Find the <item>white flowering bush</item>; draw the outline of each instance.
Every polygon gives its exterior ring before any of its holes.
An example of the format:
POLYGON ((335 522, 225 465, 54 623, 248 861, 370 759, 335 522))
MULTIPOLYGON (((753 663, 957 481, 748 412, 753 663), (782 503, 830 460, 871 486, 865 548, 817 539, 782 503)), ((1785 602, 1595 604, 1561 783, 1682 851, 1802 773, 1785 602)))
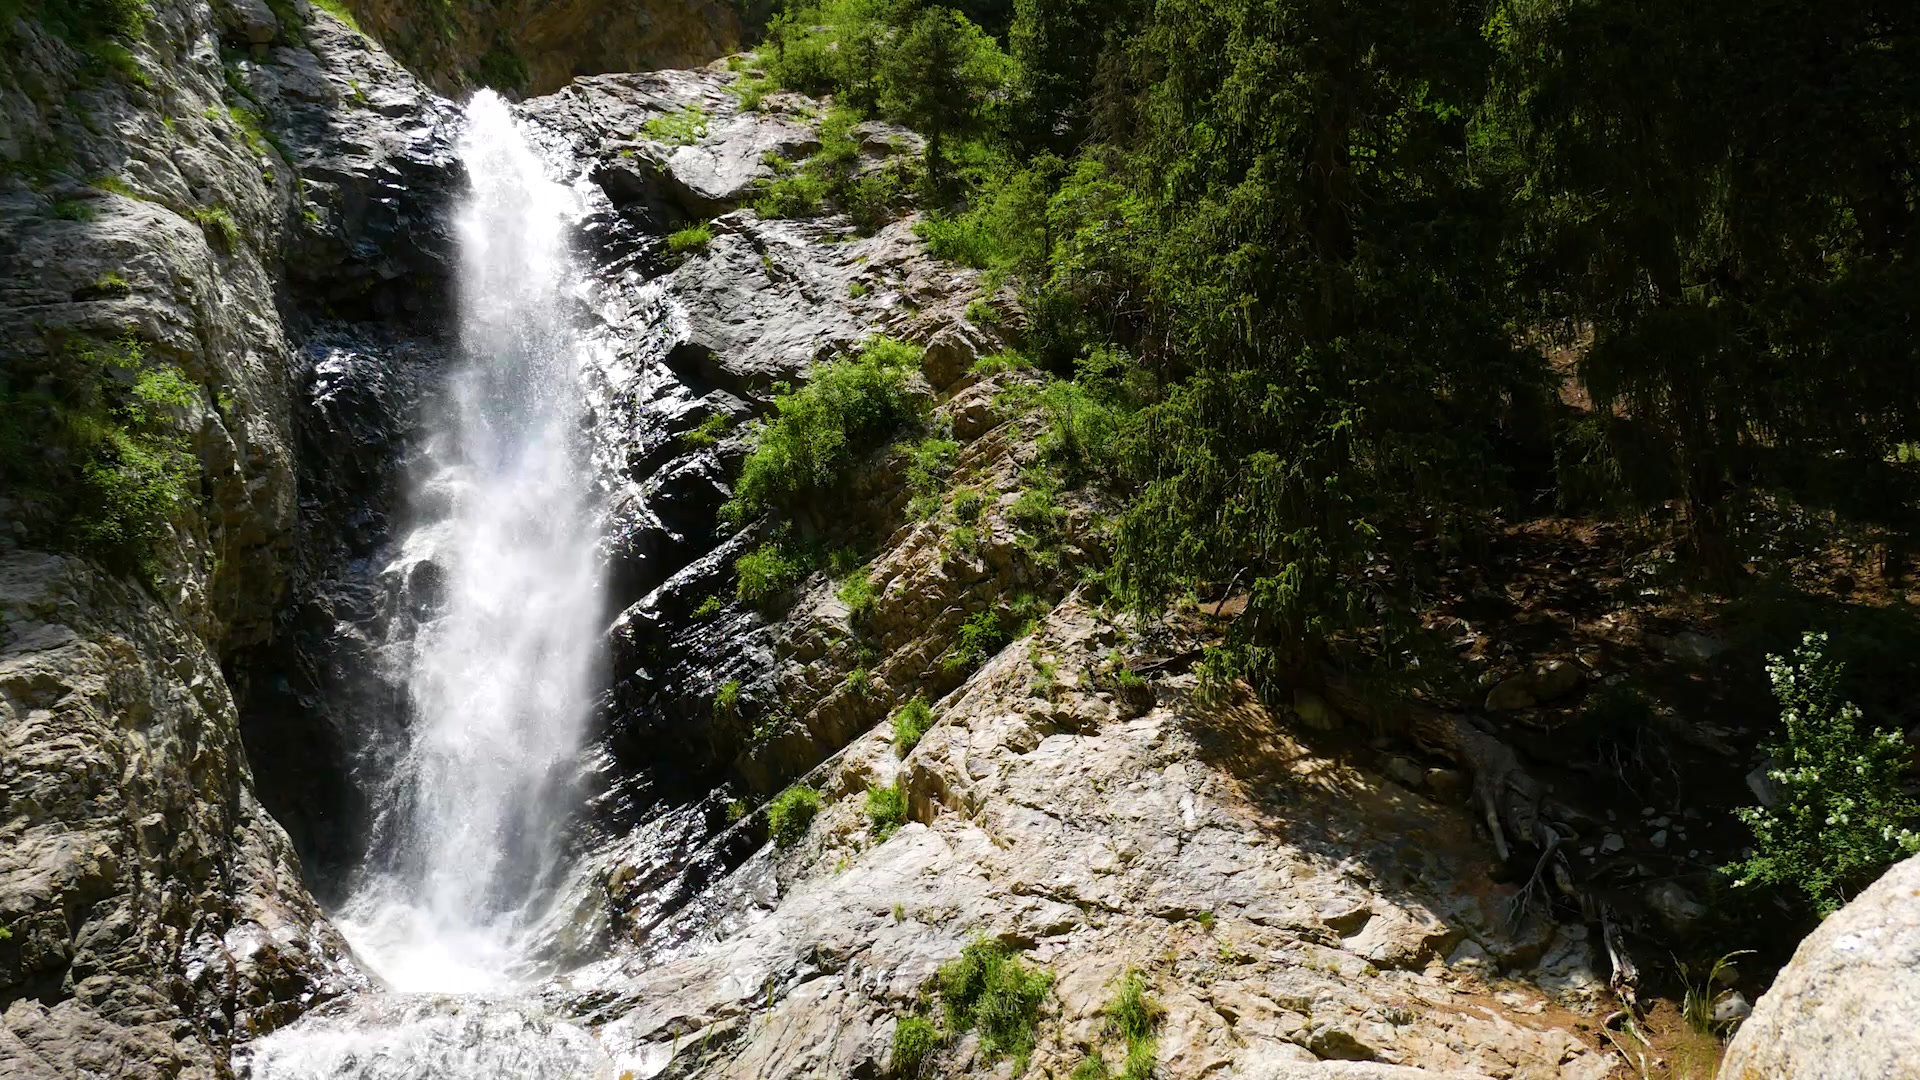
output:
POLYGON ((1746 808, 1737 813, 1755 835, 1753 856, 1726 869, 1736 877, 1735 886, 1782 885, 1801 891, 1824 917, 1903 856, 1920 852, 1920 801, 1903 786, 1909 750, 1899 733, 1866 726, 1859 708, 1839 696, 1840 664, 1826 657, 1826 634, 1808 632, 1791 659, 1770 655, 1768 669, 1773 693, 1781 708, 1780 741, 1766 746, 1776 765, 1769 774, 1780 795, 1775 806, 1746 808))

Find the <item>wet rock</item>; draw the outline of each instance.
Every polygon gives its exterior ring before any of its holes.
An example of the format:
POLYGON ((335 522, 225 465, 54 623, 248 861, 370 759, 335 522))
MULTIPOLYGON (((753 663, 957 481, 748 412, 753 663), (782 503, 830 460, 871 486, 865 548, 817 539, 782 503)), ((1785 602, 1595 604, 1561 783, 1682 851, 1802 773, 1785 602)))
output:
POLYGON ((195 390, 179 431, 199 464, 199 498, 184 500, 154 550, 148 583, 72 555, 9 543, 0 558, 0 745, 7 747, 0 821, 0 917, 11 937, 0 948, 0 1074, 25 1078, 223 1076, 235 1042, 285 1024, 314 1003, 365 983, 306 887, 292 843, 257 799, 227 665, 274 638, 292 584, 304 571, 297 462, 304 316, 286 303, 284 265, 299 262, 309 237, 341 267, 379 261, 335 205, 304 205, 301 168, 332 169, 343 182, 365 158, 344 148, 406 125, 323 116, 357 72, 398 71, 346 31, 295 27, 305 5, 155 0, 145 34, 127 54, 142 78, 102 77, 89 60, 16 11, 0 79, 0 127, 14 159, 25 146, 50 148, 42 191, 13 178, 0 188, 0 368, 41 361, 50 340, 140 336, 150 357, 172 360, 195 390), (259 99, 272 141, 253 135, 228 108, 237 86, 259 99), (80 208, 56 215, 53 198, 80 208))
POLYGON ((1577 689, 1583 684, 1585 677, 1585 668, 1576 662, 1563 659, 1555 659, 1537 668, 1531 675, 1532 693, 1540 701, 1551 701, 1563 697, 1577 689))
POLYGON ((214 6, 226 38, 238 44, 251 45, 265 45, 272 42, 282 32, 279 22, 265 0, 216 0, 214 6))
POLYGON ((1748 1080, 1752 1078, 1877 1077, 1899 1080, 1920 1077, 1920 1026, 1912 1021, 1920 1012, 1920 856, 1899 863, 1806 938, 1734 1037, 1717 1073, 1721 1080, 1748 1080))
POLYGON ((804 158, 818 148, 820 142, 811 128, 776 118, 764 118, 757 114, 746 114, 714 127, 698 143, 678 148, 667 158, 663 175, 675 200, 693 217, 712 217, 732 209, 750 197, 756 185, 777 175, 766 159, 769 154, 792 161, 804 158))
POLYGON ((1470 783, 1466 776, 1459 770, 1435 767, 1426 769, 1425 780, 1428 787, 1439 800, 1449 803, 1458 803, 1464 800, 1470 788, 1470 783))
MULTIPOLYGON (((1191 674, 1161 677, 1158 704, 1126 720, 1091 683, 1062 679, 1044 704, 1031 694, 1038 656, 1067 673, 1106 663, 1111 628, 1071 601, 1053 613, 1032 640, 1011 645, 936 704, 935 724, 908 759, 898 762, 883 724, 867 731, 811 781, 831 798, 801 845, 761 856, 735 874, 745 880, 774 867, 778 894, 720 917, 733 931, 658 965, 612 963, 573 982, 606 1020, 596 1036, 618 1069, 685 1070, 706 1043, 713 1075, 752 1075, 777 1061, 830 1076, 884 1074, 887 1025, 914 1006, 938 968, 977 934, 1016 944, 1054 973, 1059 1040, 1044 1034, 1033 1068, 1063 1076, 1100 1034, 1113 984, 1129 966, 1144 970, 1165 1011, 1158 1073, 1173 1077, 1225 1075, 1387 1076, 1418 1066, 1414 1075, 1603 1075, 1608 1058, 1534 1013, 1548 1000, 1539 989, 1517 990, 1518 1009, 1458 993, 1437 955, 1468 959, 1462 923, 1509 955, 1501 889, 1488 897, 1484 880, 1441 897, 1377 885, 1361 857, 1332 866, 1324 857, 1335 837, 1409 834, 1416 827, 1437 871, 1474 842, 1466 811, 1415 810, 1405 798, 1341 795, 1301 786, 1282 809, 1242 782, 1326 768, 1248 694, 1202 706, 1191 674), (886 777, 885 765, 904 775, 913 821, 881 843, 871 839, 859 790, 886 777), (1392 1060, 1400 1065, 1318 1060, 1315 1055, 1392 1060), (1088 716, 1062 726, 1057 710, 1088 716), (1284 814, 1284 832, 1259 815, 1284 814)), ((1568 933, 1568 963, 1592 956, 1568 933)))

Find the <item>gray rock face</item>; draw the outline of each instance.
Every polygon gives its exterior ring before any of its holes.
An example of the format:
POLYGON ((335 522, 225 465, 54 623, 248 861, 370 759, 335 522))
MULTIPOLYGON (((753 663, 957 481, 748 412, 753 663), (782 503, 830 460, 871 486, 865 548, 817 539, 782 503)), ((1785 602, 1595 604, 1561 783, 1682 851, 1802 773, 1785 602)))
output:
POLYGON ((1862 1077, 1906 1080, 1920 1075, 1920 856, 1899 863, 1805 939, 1734 1037, 1718 1074, 1721 1080, 1839 1080, 1862 1077))
POLYGON ((286 281, 330 281, 317 300, 368 313, 403 312, 444 249, 434 190, 447 191, 443 123, 449 112, 362 41, 332 22, 288 19, 306 5, 155 0, 150 26, 131 52, 146 84, 105 72, 27 19, 13 21, 0 74, 0 154, 11 166, 0 180, 0 365, 45 357, 71 340, 141 339, 147 355, 176 363, 198 397, 177 419, 201 470, 201 496, 180 507, 155 553, 151 584, 112 574, 83 558, 31 549, 19 524, 37 512, 18 492, 0 493, 0 925, 0 1073, 12 1078, 225 1076, 232 1045, 283 1024, 317 1001, 364 983, 306 888, 292 844, 258 801, 224 667, 271 640, 290 585, 301 576, 296 417, 312 365, 295 342, 308 315, 284 303, 286 281))
MULTIPOLYGON (((588 1013, 613 1070, 638 1076, 758 1077, 883 1075, 897 1017, 910 1014, 938 967, 979 934, 1025 950, 1056 975, 1032 1075, 1064 1075, 1088 1050, 1105 1049, 1102 1010, 1125 970, 1140 970, 1165 1010, 1156 1075, 1360 1078, 1507 1076, 1599 1080, 1615 1061, 1548 1015, 1553 1000, 1532 980, 1590 955, 1582 928, 1507 928, 1500 895, 1471 891, 1449 876, 1476 844, 1464 814, 1427 805, 1376 778, 1313 755, 1243 690, 1203 699, 1191 674, 1162 679, 1150 710, 1130 718, 1095 676, 1126 632, 1070 601, 939 703, 935 726, 903 760, 884 725, 861 736, 810 779, 829 800, 806 841, 788 853, 762 852, 712 891, 735 903, 703 939, 658 962, 614 959, 558 982, 547 999, 588 1013), (862 792, 898 781, 906 787, 912 821, 883 842, 871 834, 862 792), (1468 941, 1483 964, 1448 964, 1468 941), (1487 983, 1489 962, 1520 976, 1487 983)), ((973 1051, 964 1039, 945 1051, 942 1070, 965 1071, 973 1051)))

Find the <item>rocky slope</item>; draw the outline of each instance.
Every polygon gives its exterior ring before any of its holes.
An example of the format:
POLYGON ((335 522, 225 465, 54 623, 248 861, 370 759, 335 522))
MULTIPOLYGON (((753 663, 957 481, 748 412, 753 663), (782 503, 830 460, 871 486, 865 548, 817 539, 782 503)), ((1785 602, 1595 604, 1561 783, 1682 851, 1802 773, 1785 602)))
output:
MULTIPOLYGON (((1117 1041, 1103 1034, 1102 1012, 1126 970, 1142 971, 1165 1012, 1159 1031, 1159 1075, 1349 1075, 1341 1060, 1417 1066, 1451 1076, 1602 1077, 1613 1067, 1580 1014, 1600 989, 1585 931, 1530 919, 1508 923, 1510 892, 1474 880, 1483 858, 1464 816, 1396 783, 1342 765, 1300 744, 1275 717, 1233 688, 1205 695, 1192 673, 1159 677, 1145 693, 1114 689, 1114 663, 1142 661, 1140 637, 1073 599, 939 702, 934 729, 903 757, 884 728, 865 733, 813 777, 830 801, 805 842, 789 853, 762 853, 722 888, 742 898, 710 944, 654 967, 590 970, 571 981, 596 986, 594 1015, 614 1066, 643 1076, 884 1075, 898 1020, 919 1010, 937 967, 981 935, 1022 951, 1057 978, 1042 1023, 1034 1075, 1064 1075, 1090 1051, 1118 1059, 1117 1041), (903 782, 913 821, 882 841, 873 835, 862 793, 903 782)), ((943 1068, 965 1073, 979 1046, 965 1037, 943 1051, 943 1068)))

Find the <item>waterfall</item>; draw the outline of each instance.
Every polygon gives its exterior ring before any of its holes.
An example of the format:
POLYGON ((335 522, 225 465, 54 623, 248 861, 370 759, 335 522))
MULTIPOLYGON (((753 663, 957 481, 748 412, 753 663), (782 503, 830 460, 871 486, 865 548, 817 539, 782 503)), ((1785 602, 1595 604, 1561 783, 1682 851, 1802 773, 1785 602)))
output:
POLYGON ((510 984, 523 959, 517 940, 535 918, 557 875, 573 775, 593 688, 601 616, 595 523, 588 473, 579 445, 584 411, 578 382, 583 341, 572 319, 583 279, 568 247, 568 226, 578 210, 572 191, 551 180, 503 99, 484 89, 468 104, 460 154, 472 187, 458 218, 460 359, 412 493, 415 523, 398 562, 421 620, 412 640, 407 678, 411 720, 405 750, 376 800, 378 852, 336 919, 361 958, 398 990, 484 991, 510 984))

